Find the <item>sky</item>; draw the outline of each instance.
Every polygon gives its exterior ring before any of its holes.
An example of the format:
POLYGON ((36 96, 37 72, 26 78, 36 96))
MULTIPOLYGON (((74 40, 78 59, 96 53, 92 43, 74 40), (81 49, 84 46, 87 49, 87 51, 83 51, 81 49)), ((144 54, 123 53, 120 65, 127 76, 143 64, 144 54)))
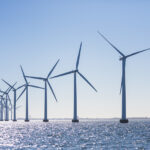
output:
MULTIPOLYGON (((98 91, 97 93, 85 82, 78 76, 77 79, 78 115, 81 118, 110 118, 121 117, 121 95, 119 94, 121 81, 121 65, 119 54, 97 34, 97 30, 104 34, 119 50, 125 54, 129 54, 139 50, 150 48, 150 9, 149 11, 150 1, 146 0, 141 1, 137 0, 127 1, 116 0, 112 1, 108 0, 60 0, 4 0, 0 0, 0 7, 0 79, 4 79, 12 84, 17 81, 17 87, 25 83, 19 66, 22 65, 26 75, 46 77, 51 69, 58 59, 60 59, 59 63, 52 75, 53 76, 64 72, 74 70, 79 48, 80 42, 83 42, 79 67, 80 72, 91 82, 98 91)), ((127 103, 127 117, 150 117, 150 70, 149 66, 150 62, 150 51, 137 55, 128 59, 126 69, 127 103)), ((73 74, 59 78, 50 80, 58 100, 57 103, 48 88, 48 118, 72 118, 73 114, 73 74)), ((29 88, 29 111, 30 117, 37 118, 43 118, 44 110, 44 90, 29 88)), ((16 104, 21 107, 17 110, 17 117, 25 117, 25 93, 16 104)), ((29 79, 29 83, 44 87, 44 82, 29 79)), ((0 87, 3 91, 8 87, 0 80, 0 87)), ((11 91, 10 95, 13 101, 13 94, 11 91)), ((17 95, 22 91, 20 90, 17 95)))

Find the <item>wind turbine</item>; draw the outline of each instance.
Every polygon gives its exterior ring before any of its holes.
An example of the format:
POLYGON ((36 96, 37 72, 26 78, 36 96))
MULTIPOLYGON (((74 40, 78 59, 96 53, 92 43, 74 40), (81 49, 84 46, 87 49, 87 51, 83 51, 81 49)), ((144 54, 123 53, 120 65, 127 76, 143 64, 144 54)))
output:
MULTIPOLYGON (((8 121, 9 120, 9 113, 8 113, 8 101, 9 100, 8 97, 10 96, 8 95, 12 88, 9 88, 6 91, 2 91, 0 90, 0 93, 2 93, 7 96, 6 97, 4 103, 5 103, 5 121, 8 121), (5 102, 6 101, 6 102, 5 102)), ((13 86, 14 87, 16 83, 13 86)))
POLYGON ((25 85, 25 84, 20 86, 17 88, 14 87, 10 84, 4 80, 3 79, 1 80, 11 88, 13 89, 14 95, 14 106, 13 104, 14 108, 13 114, 14 112, 13 117, 13 121, 17 121, 16 116, 16 108, 17 96, 16 98, 17 90, 18 90, 24 87, 25 85))
MULTIPOLYGON (((9 111, 11 114, 10 113, 11 117, 11 121, 12 119, 12 107, 13 109, 11 100, 8 93, 7 98, 7 99, 5 99, 4 103, 6 106, 6 101, 5 103, 6 100, 10 103, 8 105, 7 103, 8 116, 8 121, 9 119, 9 111)), ((6 109, 6 108, 5 107, 5 109, 6 109)))
POLYGON ((24 72, 22 66, 19 67, 21 67, 21 71, 23 75, 23 77, 25 81, 25 86, 24 84, 25 87, 23 91, 21 93, 17 99, 18 102, 18 99, 22 96, 25 91, 26 91, 26 111, 25 122, 29 122, 29 117, 28 113, 29 115, 28 110, 28 87, 31 87, 41 89, 45 89, 43 88, 38 86, 32 85, 31 85, 28 83, 24 72))
POLYGON ((3 104, 4 105, 3 103, 4 99, 2 95, 0 97, 0 121, 3 121, 3 113, 4 109, 2 108, 4 108, 3 104))
POLYGON ((2 98, 1 96, 0 103, 0 121, 3 121, 3 105, 2 98))
POLYGON ((85 79, 85 83, 86 81, 89 85, 90 86, 97 92, 97 91, 91 83, 80 73, 78 69, 79 65, 80 55, 82 46, 82 42, 81 42, 78 55, 76 63, 76 67, 75 70, 63 73, 64 74, 60 74, 52 77, 53 78, 55 78, 70 74, 73 74, 74 76, 74 106, 73 117, 72 122, 79 122, 77 115, 77 83, 76 79, 77 77, 77 73, 84 81, 85 79))
POLYGON ((8 88, 5 92, 0 90, 1 94, 2 93, 4 94, 0 95, 0 101, 1 99, 0 103, 1 107, 1 113, 0 111, 1 116, 0 117, 0 121, 1 121, 5 120, 3 119, 4 113, 5 99, 4 97, 5 93, 10 89, 8 88))
POLYGON ((121 58, 118 60, 122 61, 122 78, 121 85, 120 94, 122 91, 122 118, 120 119, 120 123, 128 123, 128 119, 126 117, 126 77, 125 79, 126 71, 126 59, 137 54, 144 52, 148 50, 150 50, 150 48, 135 52, 131 54, 127 55, 123 54, 118 48, 115 47, 117 46, 115 46, 102 34, 98 31, 98 34, 109 44, 121 55, 121 58))
POLYGON ((35 79, 44 81, 45 85, 45 96, 44 111, 44 117, 43 121, 46 122, 48 122, 47 113, 47 83, 49 87, 56 101, 57 101, 57 99, 54 92, 52 87, 49 81, 48 80, 48 79, 52 73, 59 61, 59 59, 50 71, 46 78, 40 77, 26 76, 24 77, 35 79))

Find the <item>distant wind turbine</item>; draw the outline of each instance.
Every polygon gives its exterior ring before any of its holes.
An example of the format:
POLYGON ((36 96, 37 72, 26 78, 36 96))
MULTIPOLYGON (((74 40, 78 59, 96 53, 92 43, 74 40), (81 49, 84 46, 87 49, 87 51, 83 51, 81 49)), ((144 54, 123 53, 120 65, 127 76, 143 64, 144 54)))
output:
POLYGON ((43 121, 46 122, 48 122, 47 113, 47 83, 49 87, 56 101, 57 101, 57 99, 54 92, 52 87, 49 81, 48 80, 48 79, 57 65, 59 61, 60 60, 58 60, 49 73, 46 78, 40 77, 27 76, 25 77, 30 78, 44 81, 45 85, 45 97, 44 112, 44 117, 43 121))
POLYGON ((76 63, 76 67, 75 70, 63 73, 64 74, 60 74, 52 77, 53 78, 55 78, 70 74, 74 74, 74 109, 72 122, 79 122, 77 114, 77 84, 76 86, 77 82, 76 80, 77 74, 83 79, 97 92, 97 91, 91 83, 80 73, 78 69, 79 65, 80 55, 82 46, 82 42, 81 42, 78 55, 76 63))
POLYGON ((4 80, 3 79, 1 80, 9 86, 9 87, 13 89, 14 95, 14 103, 13 108, 14 106, 14 110, 13 113, 14 111, 13 117, 13 121, 17 121, 16 116, 16 108, 17 96, 16 98, 17 90, 18 90, 24 87, 25 85, 25 84, 20 86, 17 88, 14 87, 10 84, 4 80))
POLYGON ((43 88, 38 86, 32 85, 31 85, 28 83, 24 72, 22 66, 19 67, 21 67, 21 71, 23 75, 23 77, 25 81, 25 86, 24 84, 25 87, 23 91, 21 93, 17 99, 17 102, 21 96, 22 96, 25 91, 26 91, 26 109, 25 122, 29 122, 29 118, 28 105, 28 87, 31 87, 41 89, 45 89, 43 88))
MULTIPOLYGON (((5 103, 5 121, 9 121, 9 113, 8 106, 8 102, 9 98, 8 100, 9 95, 8 95, 12 88, 9 88, 5 91, 0 90, 0 93, 4 93, 2 94, 6 96, 4 103, 5 103)), ((14 87, 16 83, 12 86, 14 87)))
POLYGON ((0 120, 1 121, 5 120, 3 118, 4 114, 5 100, 4 96, 5 94, 10 88, 8 88, 5 92, 0 90, 1 93, 4 93, 1 95, 0 96, 1 103, 0 101, 1 108, 1 112, 0 115, 1 113, 0 120))
POLYGON ((3 121, 3 114, 4 108, 3 110, 4 106, 3 107, 4 103, 4 101, 3 103, 4 99, 2 95, 0 97, 0 121, 3 121))
POLYGON ((144 52, 148 50, 150 50, 150 48, 139 51, 133 53, 128 55, 124 55, 118 48, 115 47, 117 46, 115 46, 102 34, 98 31, 98 34, 108 43, 121 55, 120 61, 122 61, 122 76, 121 87, 120 92, 122 92, 122 118, 120 119, 120 123, 128 123, 128 119, 126 117, 126 83, 125 79, 126 71, 125 73, 126 69, 125 71, 126 65, 126 59, 137 54, 144 52))
MULTIPOLYGON (((9 96, 9 93, 7 96, 7 101, 9 101, 9 106, 7 103, 8 116, 8 121, 9 119, 9 111, 11 114, 10 113, 11 116, 11 121, 12 119, 12 110, 13 108, 11 100, 9 96)), ((6 104, 6 102, 4 101, 5 106, 6 104)))

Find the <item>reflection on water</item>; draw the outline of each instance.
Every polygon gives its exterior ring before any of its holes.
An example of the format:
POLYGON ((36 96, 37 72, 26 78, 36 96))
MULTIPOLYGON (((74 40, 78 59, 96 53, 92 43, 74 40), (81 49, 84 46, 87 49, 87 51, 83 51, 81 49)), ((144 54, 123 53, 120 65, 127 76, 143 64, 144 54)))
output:
POLYGON ((33 121, 26 123, 22 121, 14 122, 0 122, 0 149, 44 149, 42 150, 49 149, 65 149, 63 150, 69 149, 73 150, 84 149, 110 149, 108 150, 115 149, 150 149, 150 119, 133 120, 128 123, 130 124, 121 124, 115 120, 81 120, 78 124, 74 124, 67 120, 53 120, 47 123, 43 123, 42 121, 33 121))

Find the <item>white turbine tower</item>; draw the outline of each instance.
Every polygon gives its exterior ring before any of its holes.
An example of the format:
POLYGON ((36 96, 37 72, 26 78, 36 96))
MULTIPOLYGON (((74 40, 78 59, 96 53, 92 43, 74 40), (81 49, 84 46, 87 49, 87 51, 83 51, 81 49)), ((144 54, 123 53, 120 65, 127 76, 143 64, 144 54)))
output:
POLYGON ((139 51, 133 53, 128 55, 124 55, 118 48, 115 47, 117 46, 115 46, 102 34, 98 31, 98 34, 108 43, 121 55, 120 61, 122 61, 122 75, 121 88, 120 92, 122 92, 122 118, 120 119, 120 123, 128 123, 128 119, 126 117, 126 77, 125 79, 126 71, 126 59, 137 54, 141 53, 145 51, 150 50, 150 48, 139 51))
POLYGON ((60 74, 52 77, 53 78, 55 78, 70 74, 73 74, 74 76, 74 106, 73 117, 72 122, 79 122, 77 115, 77 82, 76 77, 77 79, 77 73, 82 79, 86 80, 84 81, 87 82, 97 93, 97 91, 91 83, 80 73, 78 69, 79 65, 80 55, 82 46, 82 42, 81 42, 78 55, 76 63, 76 67, 75 70, 63 73, 64 74, 60 74))
POLYGON ((44 103, 45 101, 44 106, 44 117, 43 121, 46 122, 48 122, 47 111, 47 83, 49 87, 56 101, 57 101, 57 99, 51 85, 49 81, 48 80, 48 79, 52 73, 59 61, 60 60, 58 60, 49 73, 46 78, 40 77, 26 76, 24 77, 35 79, 44 81, 45 87, 45 99, 44 103))
POLYGON ((24 72, 22 66, 19 67, 21 67, 21 71, 23 75, 23 77, 25 81, 25 86, 24 84, 25 87, 23 91, 21 93, 17 99, 17 102, 21 96, 22 96, 25 91, 26 91, 26 109, 25 118, 25 122, 29 122, 29 115, 28 102, 28 88, 31 87, 41 89, 45 89, 43 88, 38 86, 32 85, 31 85, 28 83, 24 72))

